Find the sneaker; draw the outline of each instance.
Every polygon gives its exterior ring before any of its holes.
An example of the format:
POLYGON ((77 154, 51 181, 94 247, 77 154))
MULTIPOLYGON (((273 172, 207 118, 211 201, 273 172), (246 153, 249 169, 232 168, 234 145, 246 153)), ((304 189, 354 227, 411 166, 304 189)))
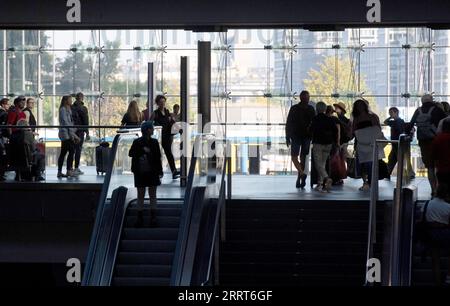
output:
POLYGON ((327 191, 323 189, 323 185, 322 184, 318 184, 314 189, 316 191, 317 191, 321 193, 325 193, 327 191))
POLYGON ((363 186, 359 188, 360 191, 364 191, 365 192, 370 191, 370 185, 366 184, 363 185, 363 186))
POLYGON ((78 175, 82 175, 85 173, 83 172, 78 168, 75 168, 74 173, 76 173, 78 175))
POLYGON ((304 189, 306 185, 306 183, 307 175, 303 173, 301 176, 301 179, 300 188, 304 189))
POLYGON ((180 171, 174 171, 172 177, 174 179, 176 179, 180 177, 180 171))
POLYGON ((298 174, 296 182, 296 188, 301 188, 301 182, 300 184, 301 176, 302 175, 298 174))
POLYGON ((63 172, 58 172, 57 177, 58 178, 67 178, 67 175, 62 173, 63 172))
POLYGON ((78 177, 78 175, 75 171, 71 170, 68 170, 67 173, 67 177, 78 177))
POLYGON ((35 177, 35 181, 45 181, 45 178, 41 176, 40 176, 36 178, 35 177))
POLYGON ((331 178, 327 178, 324 180, 323 189, 324 190, 329 193, 330 193, 331 190, 332 180, 331 178))

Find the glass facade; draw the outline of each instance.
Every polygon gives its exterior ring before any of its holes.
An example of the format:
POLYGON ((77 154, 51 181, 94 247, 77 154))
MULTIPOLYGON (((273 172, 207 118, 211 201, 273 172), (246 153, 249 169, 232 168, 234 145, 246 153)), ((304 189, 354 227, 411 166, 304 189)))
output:
MULTIPOLYGON (((424 28, 363 28, 334 32, 314 32, 296 29, 230 30, 225 33, 196 33, 180 30, 87 30, 65 31, 24 30, 0 30, 0 95, 12 97, 21 94, 35 97, 38 103, 36 113, 40 125, 57 124, 57 111, 61 95, 84 92, 91 119, 91 124, 118 125, 131 99, 137 99, 143 109, 147 100, 147 62, 154 62, 156 73, 156 91, 167 95, 169 108, 179 102, 180 56, 190 56, 191 122, 195 122, 197 81, 197 40, 212 41, 212 122, 218 126, 217 131, 240 142, 258 146, 265 143, 267 154, 253 171, 261 173, 283 172, 291 169, 289 155, 284 144, 284 124, 290 106, 298 101, 299 91, 309 89, 313 101, 337 102, 342 100, 349 108, 355 97, 364 96, 370 103, 372 108, 384 120, 391 106, 399 107, 402 118, 409 119, 419 103, 421 94, 432 92, 438 101, 448 100, 449 90, 450 45, 449 31, 424 28)), ((236 171, 249 166, 235 162, 236 171)))

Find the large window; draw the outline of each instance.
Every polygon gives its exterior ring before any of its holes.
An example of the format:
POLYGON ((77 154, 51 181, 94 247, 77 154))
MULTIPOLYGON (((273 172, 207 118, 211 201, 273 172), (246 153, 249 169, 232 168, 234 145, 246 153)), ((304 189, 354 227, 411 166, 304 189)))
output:
MULTIPOLYGON (((62 95, 83 91, 93 124, 118 124, 130 100, 137 99, 143 109, 147 100, 147 62, 154 62, 156 72, 156 90, 167 95, 169 108, 179 101, 179 77, 180 56, 190 56, 191 101, 196 102, 197 64, 197 40, 212 41, 212 122, 223 124, 219 130, 231 137, 243 137, 249 131, 273 145, 283 137, 283 129, 275 126, 284 123, 290 106, 298 101, 298 93, 304 89, 309 90, 313 101, 332 103, 343 101, 349 107, 355 98, 362 96, 369 100, 371 107, 383 120, 390 106, 397 106, 405 120, 409 119, 424 93, 433 92, 437 100, 446 101, 450 95, 449 82, 450 52, 449 31, 424 28, 371 28, 329 32, 313 32, 295 29, 232 30, 225 33, 196 33, 179 30, 89 30, 72 31, 0 30, 0 96, 28 95, 38 99, 37 116, 40 124, 57 124, 57 106, 62 95), (243 124, 258 126, 273 125, 265 128, 248 127, 244 129, 238 125, 243 124)), ((190 120, 195 121, 194 111, 190 120)), ((195 111, 196 107, 193 103, 191 109, 195 111)))

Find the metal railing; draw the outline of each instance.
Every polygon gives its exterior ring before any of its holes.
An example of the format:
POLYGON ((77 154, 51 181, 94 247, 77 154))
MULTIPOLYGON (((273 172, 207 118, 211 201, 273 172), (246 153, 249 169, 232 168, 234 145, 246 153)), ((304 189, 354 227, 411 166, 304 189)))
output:
MULTIPOLYGON (((402 133, 398 140, 389 140, 379 139, 375 141, 373 151, 373 159, 371 179, 370 199, 369 214, 366 264, 368 264, 370 259, 373 258, 373 251, 374 245, 377 241, 376 237, 377 209, 377 203, 379 199, 379 144, 390 144, 398 146, 397 157, 397 176, 396 187, 394 191, 392 209, 393 213, 392 218, 392 231, 390 236, 389 271, 386 282, 389 286, 398 285, 399 275, 398 271, 400 250, 400 223, 402 208, 402 190, 405 185, 409 183, 409 175, 404 175, 405 167, 405 158, 410 156, 410 149, 411 137, 402 133)), ((366 285, 372 284, 368 280, 366 270, 366 285)))

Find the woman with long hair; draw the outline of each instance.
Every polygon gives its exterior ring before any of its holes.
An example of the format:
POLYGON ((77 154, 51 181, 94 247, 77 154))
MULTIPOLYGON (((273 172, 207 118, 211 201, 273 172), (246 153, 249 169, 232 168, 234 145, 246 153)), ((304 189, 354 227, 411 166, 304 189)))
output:
POLYGON ((140 112, 138 104, 136 100, 133 100, 129 103, 127 111, 123 117, 122 122, 122 126, 140 126, 143 120, 143 117, 141 112, 140 112))
POLYGON ((175 179, 179 178, 180 172, 176 168, 173 154, 172 153, 172 145, 173 141, 172 128, 175 122, 170 112, 166 107, 166 97, 162 95, 158 95, 155 99, 155 102, 158 107, 152 114, 150 120, 153 120, 155 124, 162 127, 162 146, 170 167, 172 174, 172 178, 175 179))
MULTIPOLYGON (((362 191, 369 191, 370 189, 372 170, 372 162, 379 162, 373 160, 373 144, 375 140, 383 137, 380 121, 378 116, 370 110, 368 101, 361 99, 354 101, 352 113, 352 129, 356 139, 355 143, 357 156, 359 162, 363 173, 362 177, 363 179, 363 186, 359 189, 362 191)), ((380 151, 380 155, 384 155, 381 148, 380 151)))
POLYGON ((75 149, 75 145, 80 140, 76 134, 76 129, 72 127, 74 125, 73 121, 71 108, 72 102, 72 97, 68 95, 62 96, 61 103, 59 109, 59 122, 60 126, 58 135, 61 141, 61 149, 60 154, 58 160, 58 171, 57 178, 68 177, 75 177, 78 175, 73 172, 73 162, 75 149), (67 154, 67 173, 65 174, 62 173, 62 168, 64 163, 65 157, 67 154))

